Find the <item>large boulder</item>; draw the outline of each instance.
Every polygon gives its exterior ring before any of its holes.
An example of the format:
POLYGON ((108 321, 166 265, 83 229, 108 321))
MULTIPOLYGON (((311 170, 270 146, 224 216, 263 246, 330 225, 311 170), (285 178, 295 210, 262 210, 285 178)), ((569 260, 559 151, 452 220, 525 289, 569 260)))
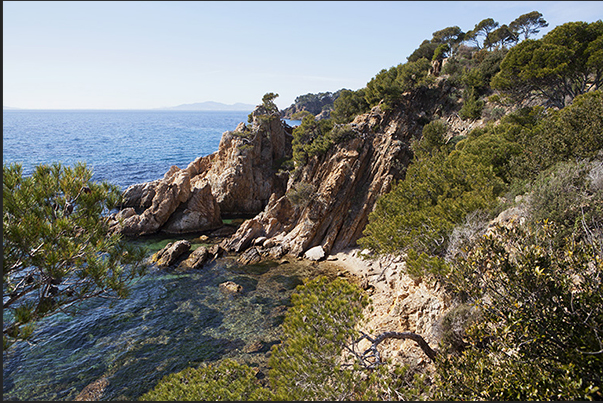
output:
POLYGON ((180 241, 168 243, 165 247, 156 253, 151 257, 151 262, 162 268, 168 267, 174 265, 184 253, 188 252, 191 246, 190 242, 186 240, 180 240, 180 241))
POLYGON ((175 210, 162 228, 162 232, 170 234, 179 234, 198 231, 212 230, 222 226, 222 222, 219 205, 211 192, 211 186, 205 182, 193 187, 189 199, 175 210))
POLYGON ((219 284, 219 289, 225 293, 238 294, 242 292, 243 288, 242 286, 232 281, 226 281, 226 282, 219 284))
POLYGON ((190 270, 194 270, 201 269, 211 256, 209 250, 205 246, 201 246, 196 249, 183 261, 179 264, 178 269, 183 271, 190 270))
POLYGON ((318 261, 324 258, 325 254, 324 250, 320 245, 309 249, 305 252, 304 257, 309 260, 318 261))
MULTIPOLYGON (((114 220, 113 225, 116 230, 126 235, 142 235, 156 233, 168 220, 180 205, 188 200, 191 194, 190 179, 188 172, 180 170, 177 166, 172 166, 170 170, 165 174, 163 179, 154 182, 152 191, 148 189, 146 194, 154 194, 150 206, 140 214, 129 215, 128 218, 121 220, 116 219, 116 215, 113 216, 114 220)), ((135 201, 132 197, 129 202, 140 207, 145 207, 142 200, 135 201)), ((131 196, 133 192, 125 191, 131 196)), ((145 193, 141 190, 140 194, 145 193)))
POLYGON ((121 212, 113 215, 111 223, 113 230, 128 235, 136 236, 161 232, 176 234, 213 230, 222 226, 221 215, 251 215, 259 213, 268 203, 273 194, 284 196, 289 175, 279 172, 279 163, 292 157, 291 128, 282 121, 277 113, 269 112, 259 105, 252 114, 252 125, 239 124, 235 130, 223 133, 217 153, 198 158, 183 169, 172 166, 162 179, 146 183, 133 185, 124 191, 122 208, 128 209, 127 215, 121 212))

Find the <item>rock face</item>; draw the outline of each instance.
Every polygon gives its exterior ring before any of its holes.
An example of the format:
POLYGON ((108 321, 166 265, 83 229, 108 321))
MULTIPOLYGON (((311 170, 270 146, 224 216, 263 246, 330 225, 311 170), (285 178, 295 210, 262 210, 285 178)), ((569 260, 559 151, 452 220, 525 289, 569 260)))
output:
POLYGON ((163 179, 130 187, 124 194, 126 208, 113 216, 115 228, 125 234, 137 235, 157 232, 182 233, 218 229, 222 224, 220 216, 255 216, 242 224, 236 232, 221 242, 220 248, 226 252, 241 253, 246 262, 254 262, 264 258, 279 258, 285 255, 301 257, 310 249, 320 247, 327 257, 332 252, 351 246, 360 238, 378 198, 390 190, 393 182, 402 178, 413 153, 409 146, 412 138, 420 137, 423 126, 436 114, 446 117, 447 91, 443 84, 435 88, 417 90, 403 94, 401 101, 385 111, 378 106, 367 113, 358 116, 338 132, 346 133, 346 140, 334 144, 324 153, 313 157, 291 174, 279 169, 280 164, 292 156, 292 129, 281 120, 278 112, 269 112, 260 104, 252 114, 252 125, 239 124, 235 130, 223 133, 217 153, 198 158, 183 169, 174 166, 165 175, 163 179))
POLYGON ((210 257, 210 252, 205 246, 201 246, 196 249, 183 261, 179 264, 178 269, 182 271, 190 270, 194 270, 202 268, 204 264, 208 261, 210 257))
POLYGON ((234 131, 224 132, 217 153, 198 158, 183 169, 174 166, 159 180, 130 186, 124 193, 123 210, 111 217, 113 229, 126 235, 136 236, 160 232, 177 234, 212 230, 222 226, 221 215, 253 215, 259 213, 268 202, 272 194, 281 195, 285 193, 288 176, 278 173, 279 163, 291 157, 291 128, 282 122, 277 113, 269 114, 261 104, 252 114, 252 123, 249 127, 242 122, 234 131))
POLYGON ((167 267, 173 265, 184 253, 188 252, 191 246, 190 242, 185 240, 181 240, 173 243, 169 243, 162 249, 156 253, 152 256, 151 261, 155 263, 159 267, 167 267))
POLYGON ((281 196, 273 195, 263 212, 242 224, 234 235, 222 242, 222 247, 227 251, 240 253, 253 245, 263 257, 279 258, 285 254, 301 256, 309 249, 320 246, 326 254, 354 245, 356 240, 360 237, 378 197, 390 190, 394 180, 401 179, 412 155, 409 145, 411 138, 420 135, 422 127, 420 120, 426 113, 428 102, 421 101, 428 98, 417 92, 406 94, 406 99, 401 105, 385 113, 377 107, 367 114, 359 115, 349 126, 354 133, 351 139, 333 146, 322 156, 316 156, 309 160, 296 177, 289 180, 287 194, 281 196), (295 204, 291 201, 299 199, 291 197, 300 187, 300 183, 310 190, 308 199, 295 204), (263 239, 259 246, 256 239, 263 239))

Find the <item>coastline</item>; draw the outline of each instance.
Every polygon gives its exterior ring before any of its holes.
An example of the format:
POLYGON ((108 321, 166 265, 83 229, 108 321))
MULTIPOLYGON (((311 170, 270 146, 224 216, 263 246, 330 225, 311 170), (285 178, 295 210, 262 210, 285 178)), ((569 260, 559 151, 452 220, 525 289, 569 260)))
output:
MULTIPOLYGON (((421 279, 414 280, 403 272, 405 263, 401 257, 394 258, 390 256, 365 259, 359 256, 363 251, 357 247, 350 247, 328 256, 324 262, 338 267, 346 272, 350 278, 369 293, 371 301, 364 314, 365 321, 359 326, 359 330, 374 336, 384 332, 413 332, 422 336, 433 349, 437 348, 440 332, 440 320, 451 306, 451 302, 445 296, 439 284, 431 284, 421 279)), ((431 372, 435 369, 433 363, 421 350, 414 341, 406 340, 387 339, 378 346, 383 358, 410 365, 411 370, 431 372)), ((369 341, 363 340, 358 347, 362 349, 369 347, 369 341)))

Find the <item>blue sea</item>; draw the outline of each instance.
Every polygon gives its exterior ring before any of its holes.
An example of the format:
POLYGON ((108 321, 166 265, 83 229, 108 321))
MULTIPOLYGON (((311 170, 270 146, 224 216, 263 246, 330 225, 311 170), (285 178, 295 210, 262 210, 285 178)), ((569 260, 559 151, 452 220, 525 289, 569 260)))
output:
MULTIPOLYGON (((272 262, 247 266, 239 264, 234 257, 225 257, 211 262, 200 270, 185 272, 155 268, 131 286, 130 298, 120 300, 91 299, 80 305, 76 315, 57 313, 40 321, 30 341, 16 343, 3 353, 3 400, 72 400, 88 385, 102 378, 109 382, 101 400, 135 400, 150 389, 165 375, 227 357, 243 359, 252 366, 263 366, 271 346, 279 342, 279 328, 293 291, 303 280, 318 275, 317 268, 300 262, 282 263, 272 262), (226 295, 219 290, 219 283, 233 281, 243 287, 242 294, 226 295)), ((107 180, 122 187, 161 178, 172 164, 184 169, 195 158, 216 152, 223 132, 234 129, 241 122, 247 122, 247 112, 122 111, 4 111, 3 116, 3 163, 20 162, 26 175, 38 164, 57 162, 69 165, 84 160, 93 171, 95 180, 107 180)), ((149 255, 174 240, 158 237, 134 240, 147 248, 149 255)), ((198 246, 197 233, 183 238, 198 246)))
POLYGON ((234 130, 240 122, 247 122, 249 112, 178 111, 120 110, 3 110, 3 163, 22 163, 26 175, 31 173, 35 165, 56 162, 71 165, 78 161, 85 162, 93 172, 93 180, 107 180, 125 189, 128 185, 160 179, 172 165, 184 168, 198 157, 216 152, 222 135, 225 131, 234 130))

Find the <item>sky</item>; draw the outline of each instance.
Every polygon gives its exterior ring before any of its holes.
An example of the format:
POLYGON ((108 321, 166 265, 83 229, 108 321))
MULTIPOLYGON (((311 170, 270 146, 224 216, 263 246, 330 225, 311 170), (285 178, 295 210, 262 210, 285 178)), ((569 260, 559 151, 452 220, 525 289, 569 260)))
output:
POLYGON ((271 92, 279 94, 275 101, 280 110, 290 106, 297 96, 313 93, 362 88, 380 71, 406 62, 408 56, 437 30, 456 25, 466 32, 485 18, 492 18, 501 24, 508 24, 522 14, 538 10, 550 26, 541 30, 536 39, 563 23, 574 21, 594 22, 603 18, 603 1, 265 1, 3 1, 3 106, 32 109, 146 109, 209 101, 231 104, 238 103, 259 104, 264 94, 271 92))

